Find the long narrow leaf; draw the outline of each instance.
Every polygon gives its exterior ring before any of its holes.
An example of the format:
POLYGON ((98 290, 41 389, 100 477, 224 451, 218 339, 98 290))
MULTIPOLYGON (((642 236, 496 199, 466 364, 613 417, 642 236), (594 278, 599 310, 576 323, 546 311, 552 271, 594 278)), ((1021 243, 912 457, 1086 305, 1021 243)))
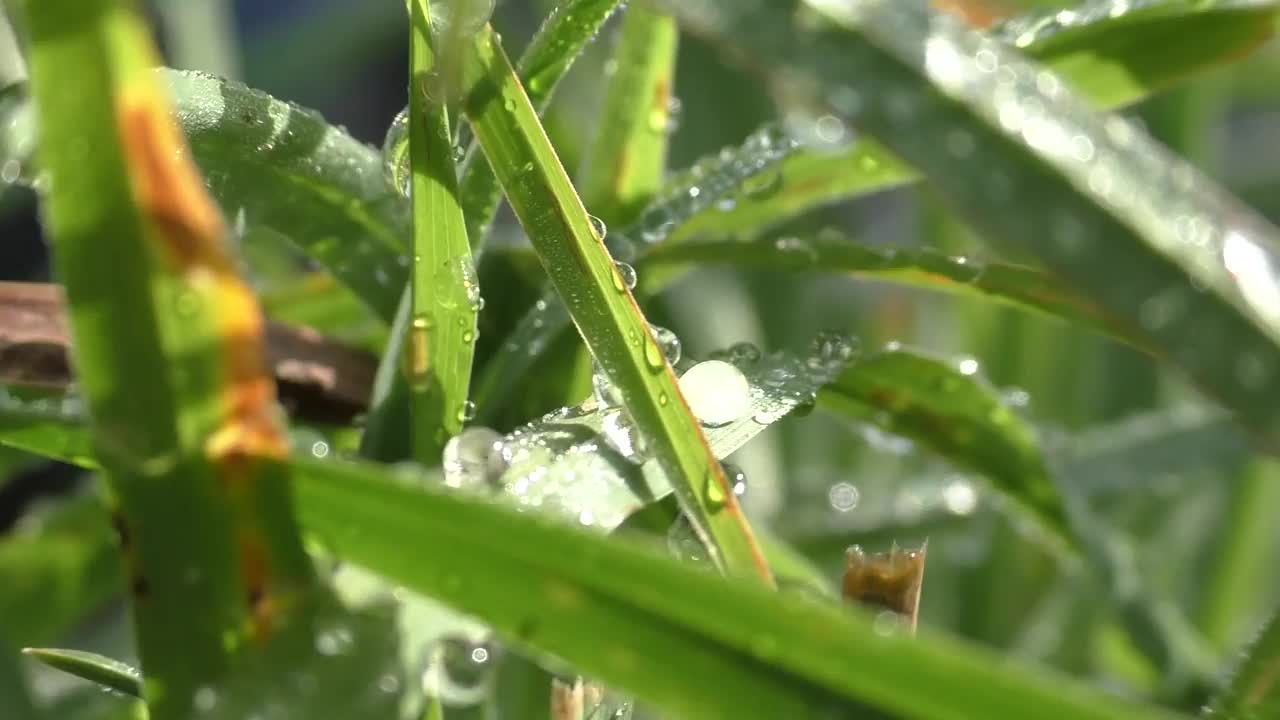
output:
POLYGON ((1204 716, 1226 720, 1243 720, 1275 717, 1280 711, 1280 613, 1272 616, 1253 641, 1230 676, 1229 680, 1210 703, 1204 716))
POLYGON ((1132 344, 1141 344, 1142 338, 1129 334, 1127 328, 1111 320, 1094 302, 1062 284, 1057 277, 1027 266, 947 256, 933 249, 887 248, 869 246, 833 230, 820 232, 812 236, 783 235, 748 241, 725 239, 692 240, 655 246, 638 265, 640 285, 655 293, 671 281, 672 276, 692 265, 728 264, 784 271, 825 273, 843 272, 870 279, 953 293, 971 295, 1039 311, 1044 314, 1104 332, 1132 344))
MULTIPOLYGON (((540 113, 545 109, 557 85, 586 45, 594 39, 600 28, 619 6, 622 0, 569 0, 556 7, 543 23, 518 62, 518 72, 531 103, 540 113)), ((501 188, 487 158, 474 146, 468 153, 468 160, 460 183, 469 237, 478 250, 486 235, 501 200, 501 188)))
MULTIPOLYGON (((1110 109, 1134 103, 1186 77, 1242 56, 1275 31, 1277 8, 1276 2, 1199 2, 1192 0, 1147 0, 1119 5, 1108 0, 1090 0, 1078 6, 1029 13, 1006 21, 990 31, 998 38, 1014 45, 1060 75, 1063 81, 1097 108, 1110 109)), ((835 152, 804 151, 783 162, 783 185, 764 198, 745 198, 728 208, 705 212, 677 232, 677 239, 705 233, 754 234, 809 209, 915 181, 920 176, 874 140, 858 136, 848 147, 835 152)), ((686 12, 684 16, 695 30, 707 30, 706 18, 696 18, 686 12)))
POLYGON ((677 39, 676 23, 671 17, 640 6, 631 6, 624 14, 612 63, 617 68, 610 78, 596 137, 582 185, 583 201, 592 212, 609 223, 630 223, 657 192, 665 173, 668 135, 677 118, 673 117, 673 89, 677 39))
POLYGON ((372 466, 306 463, 297 490, 305 522, 332 539, 340 553, 404 585, 476 614, 512 640, 554 653, 606 682, 635 692, 680 717, 717 718, 862 717, 867 704, 901 716, 943 718, 1039 717, 1056 719, 1168 717, 1160 711, 1140 708, 923 629, 918 637, 877 631, 864 614, 770 592, 752 583, 733 582, 626 545, 455 496, 417 490, 398 484, 384 471, 372 466), (422 554, 413 548, 450 547, 452 552, 422 554))
POLYGON ((198 686, 221 678, 229 666, 229 655, 249 630, 265 638, 284 598, 311 587, 314 576, 293 524, 282 469, 254 458, 284 456, 287 446, 272 405, 274 383, 265 371, 263 322, 255 301, 224 251, 224 224, 202 187, 150 67, 155 63, 148 31, 132 3, 121 0, 24 2, 30 32, 33 86, 44 138, 42 161, 52 183, 44 208, 67 293, 78 379, 94 419, 95 444, 122 506, 119 519, 134 602, 140 655, 155 683, 147 687, 153 719, 186 715, 198 686))
POLYGON ((414 458, 428 465, 436 463, 448 437, 456 435, 471 414, 466 410, 480 297, 458 191, 449 118, 442 96, 428 94, 434 77, 447 70, 444 46, 431 24, 431 10, 426 0, 414 0, 411 5, 411 78, 409 129, 414 248, 411 300, 413 316, 408 331, 408 374, 412 391, 414 458))
POLYGON ((933 359, 896 348, 863 358, 819 394, 819 405, 839 414, 878 425, 882 429, 925 445, 964 468, 977 471, 990 480, 993 487, 1037 518, 1050 533, 1069 546, 1079 545, 1068 520, 1065 505, 1045 465, 1038 438, 1026 423, 1022 422, 976 374, 979 366, 973 359, 955 368, 933 359))
POLYGON ((619 269, 613 263, 539 123, 535 112, 491 32, 478 35, 467 63, 468 112, 477 137, 552 280, 592 352, 612 382, 621 392, 628 411, 665 471, 674 479, 683 509, 693 516, 723 565, 735 573, 756 572, 767 578, 769 572, 721 469, 680 392, 671 369, 629 291, 619 269))
POLYGON ((812 100, 886 142, 896 152, 924 170, 940 193, 990 239, 1038 254, 1053 269, 1088 294, 1230 408, 1274 448, 1280 432, 1280 407, 1269 399, 1280 390, 1280 307, 1276 230, 1185 164, 1168 155, 1122 118, 1099 116, 1085 108, 1054 74, 1020 58, 1004 46, 962 28, 953 19, 880 2, 815 2, 811 4, 842 27, 811 34, 804 43, 779 44, 777 36, 759 39, 763 26, 778 22, 776 11, 734 5, 721 28, 753 33, 773 60, 844 89, 812 100), (1220 351, 1225 344, 1236 349, 1229 358, 1220 351))

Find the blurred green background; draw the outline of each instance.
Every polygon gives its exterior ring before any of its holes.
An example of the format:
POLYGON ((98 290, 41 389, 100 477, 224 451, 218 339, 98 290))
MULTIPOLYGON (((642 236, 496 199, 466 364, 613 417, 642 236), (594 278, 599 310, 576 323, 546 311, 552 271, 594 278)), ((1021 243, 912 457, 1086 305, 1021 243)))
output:
MULTIPOLYGON (((1230 656, 1280 598, 1274 559, 1280 549, 1280 467, 1253 457, 1238 429, 1196 413, 1203 401, 1186 383, 1143 355, 1087 331, 1013 309, 839 276, 703 269, 685 277, 645 307, 652 320, 674 330, 694 357, 743 340, 770 349, 803 347, 818 330, 847 331, 872 348, 895 340, 946 358, 971 358, 1014 407, 1041 428, 1065 481, 1129 539, 1148 592, 1165 598, 1192 621, 1223 659, 1230 656)), ((977 482, 897 439, 815 412, 776 425, 732 458, 748 475, 747 510, 837 577, 846 547, 930 544, 920 621, 1102 683, 1120 693, 1161 696, 1153 668, 1132 648, 1080 569, 1065 566, 977 482)), ((405 101, 407 37, 403 3, 336 0, 172 0, 152 3, 158 36, 170 65, 222 74, 316 110, 370 144, 380 144, 384 130, 405 101)), ((133 657, 114 553, 90 480, 67 468, 0 447, 0 644, 74 646, 129 660, 133 657)), ((1280 223, 1280 45, 1271 42, 1244 63, 1205 74, 1129 112, 1161 140, 1280 223)), ((761 124, 787 116, 756 84, 723 63, 712 48, 687 35, 681 38, 676 94, 681 105, 668 165, 677 170, 742 139, 761 124)), ((981 241, 953 222, 923 188, 908 187, 797 217, 780 235, 837 227, 873 245, 937 248, 950 254, 992 258, 981 241)), ((575 66, 553 103, 546 123, 568 169, 577 169, 594 133, 611 35, 608 28, 575 66)), ((30 191, 12 186, 0 192, 0 280, 49 280, 49 266, 30 191)), ((72 679, 22 663, 40 694, 63 704, 64 717, 105 712, 101 694, 72 679)), ((499 0, 493 22, 515 55, 553 5, 549 0, 499 0)), ((484 287, 493 326, 501 328, 524 308, 484 287)), ((504 213, 496 235, 517 253, 523 240, 515 222, 504 213)), ((1162 698, 1194 709, 1195 693, 1162 698)), ((257 279, 264 291, 272 289, 270 272, 257 279)), ((488 332, 483 341, 496 346, 502 333, 488 332)), ((1007 8, 1054 3, 1004 2, 1007 8)), ((839 127, 845 141, 857 131, 839 127)))

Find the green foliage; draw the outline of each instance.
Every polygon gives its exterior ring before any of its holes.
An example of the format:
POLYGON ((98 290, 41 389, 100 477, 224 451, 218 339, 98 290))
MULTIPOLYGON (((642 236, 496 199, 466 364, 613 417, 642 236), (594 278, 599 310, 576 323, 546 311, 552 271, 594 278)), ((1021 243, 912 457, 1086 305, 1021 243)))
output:
MULTIPOLYGON (((149 30, 131 0, 15 0, 32 78, 28 89, 5 24, 0 31, 0 181, 35 187, 66 299, 64 316, 39 314, 0 293, 0 472, 2 494, 23 494, 40 457, 94 472, 85 490, 34 502, 0 540, 0 706, 23 717, 507 719, 718 717, 1120 718, 1279 717, 1275 501, 1280 385, 1280 232, 1224 188, 1274 185, 1273 170, 1235 176, 1195 149, 1187 129, 1236 122, 1228 79, 1275 70, 1274 50, 1229 69, 1273 34, 1280 2, 1253 0, 1044 3, 977 31, 920 3, 880 0, 777 2, 564 0, 509 62, 532 8, 479 0, 409 0, 407 17, 337 10, 281 35, 273 73, 249 67, 251 79, 327 62, 335 32, 364 48, 408 34, 408 105, 377 150, 313 112, 237 83, 192 71, 155 70, 149 30), (381 354, 363 418, 334 427, 275 404, 270 377, 312 377, 311 392, 331 392, 333 369, 304 338, 282 355, 265 331, 264 314, 381 354), (887 614, 844 606, 833 596, 848 545, 929 544, 918 636, 887 614), (1164 149, 1136 122, 1112 113, 1213 67, 1216 90, 1141 108, 1164 149), (71 359, 74 387, 30 387, 22 364, 71 359), (48 665, 124 695, 57 687, 48 665), (131 624, 133 642, 106 644, 85 629, 131 624), (920 181, 944 209, 889 191, 920 181), (680 118, 680 93, 719 113, 680 118), (1071 396, 1089 396, 1107 411, 1068 413, 1071 396), (104 619, 124 596, 132 623, 104 619), (744 139, 723 131, 768 121, 744 139), (1225 662, 1261 626, 1239 662, 1225 662), (1211 401, 1175 383, 1188 376, 1211 401)), ((166 34, 177 58, 200 58, 199 38, 188 25, 166 34)), ((946 3, 972 22, 998 13, 985 2, 946 3)), ((335 83, 355 70, 314 69, 335 83)))

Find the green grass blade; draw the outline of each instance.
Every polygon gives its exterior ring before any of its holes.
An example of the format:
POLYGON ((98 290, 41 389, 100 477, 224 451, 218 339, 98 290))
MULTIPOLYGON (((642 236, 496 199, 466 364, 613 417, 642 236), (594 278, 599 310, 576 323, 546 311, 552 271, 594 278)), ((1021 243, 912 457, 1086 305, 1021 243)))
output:
MULTIPOLYGON (((773 57, 849 91, 828 93, 838 106, 815 102, 879 138, 926 173, 939 193, 991 240, 1034 253, 1069 282, 1092 297, 1181 368, 1273 446, 1280 435, 1280 408, 1269 399, 1280 390, 1280 319, 1277 315, 1277 231, 1186 164, 1170 156, 1120 117, 1100 117, 1087 109, 1052 75, 946 17, 869 1, 851 5, 816 3, 844 28, 813 35, 792 46, 771 45, 773 57), (876 77, 875 87, 849 87, 850 77, 876 77), (938 143, 959 137, 964 140, 940 153, 938 143), (1237 350, 1230 358, 1220 352, 1225 344, 1237 350), (998 72, 985 72, 993 61, 998 72)), ((766 12, 739 14, 734 27, 756 27, 776 19, 766 12)))
POLYGON ((818 394, 819 406, 840 415, 867 422, 928 447, 960 467, 980 473, 990 481, 992 487, 1036 518, 1047 532, 1067 546, 1078 547, 1079 541, 1070 525, 1063 500, 1046 466, 1039 440, 1034 430, 1003 403, 998 392, 977 375, 978 363, 970 358, 954 365, 900 349, 891 349, 862 358, 818 394))
POLYGON ((1076 92, 1103 108, 1129 104, 1170 86, 1196 72, 1237 60, 1258 47, 1276 31, 1277 3, 1265 1, 1215 0, 1207 3, 1194 0, 1148 0, 1130 3, 1120 9, 1102 0, 1091 0, 1065 10, 1042 10, 1011 18, 992 29, 992 34, 1062 74, 1076 92))
POLYGON ((468 100, 466 110, 477 138, 550 277, 596 359, 623 396, 628 412, 666 473, 673 478, 684 510, 693 517, 724 568, 736 573, 756 572, 767 578, 768 570, 720 467, 681 394, 672 371, 564 171, 514 73, 491 32, 478 36, 467 61, 468 100))
POLYGON ((153 684, 147 687, 153 718, 180 717, 189 710, 196 688, 225 674, 233 648, 251 631, 265 632, 280 599, 310 588, 314 577, 292 521, 283 469, 253 460, 260 455, 284 455, 287 446, 274 414, 272 384, 264 368, 261 313, 223 250, 225 228, 193 169, 153 72, 149 33, 131 2, 43 0, 23 4, 31 37, 32 85, 41 120, 42 161, 51 183, 43 208, 67 296, 77 379, 93 416, 96 448, 119 499, 140 655, 153 684), (194 568, 201 582, 189 581, 194 568))
POLYGON ((1280 712, 1280 613, 1272 616, 1253 641, 1232 673, 1229 680, 1210 702, 1203 716, 1228 720, 1250 720, 1276 717, 1280 712))
MULTIPOLYGON (((594 39, 600 28, 619 6, 621 0, 568 0, 556 7, 543 23, 518 62, 518 73, 530 101, 540 114, 546 108, 557 85, 586 45, 594 39)), ((487 159, 473 144, 460 183, 460 194, 466 215, 468 235, 478 250, 487 234, 501 200, 501 187, 487 159)))
MULTIPOLYGON (((767 191, 776 186, 778 164, 795 150, 795 145, 773 125, 766 125, 753 133, 740 145, 703 158, 668 182, 658 197, 647 207, 638 220, 609 235, 607 242, 611 253, 628 262, 644 257, 662 244, 686 222, 744 188, 756 187, 767 191)), ((548 291, 521 320, 486 366, 475 393, 481 419, 493 417, 499 409, 498 404, 517 392, 527 373, 570 325, 570 318, 554 292, 548 291)))
POLYGON ((143 693, 141 672, 127 664, 95 653, 74 650, 50 648, 25 648, 24 654, 54 668, 97 684, 105 688, 135 697, 142 697, 143 693))
POLYGON ((1022 265, 949 256, 929 248, 888 248, 866 245, 833 229, 810 236, 781 235, 746 241, 731 239, 698 239, 655 246, 637 264, 640 285, 647 293, 657 293, 673 280, 675 275, 693 265, 733 265, 782 271, 826 273, 843 272, 861 278, 986 299, 1009 304, 1094 329, 1140 347, 1144 339, 1129 332, 1126 326, 1113 321, 1092 300, 1063 285, 1056 276, 1022 265))
POLYGON ((409 132, 413 226, 412 318, 408 331, 406 360, 413 407, 413 457, 424 464, 435 465, 448 438, 456 435, 470 415, 468 396, 480 297, 459 196, 448 113, 442 98, 427 95, 434 73, 439 74, 446 68, 431 27, 431 10, 426 0, 414 0, 411 5, 411 78, 409 132))
MULTIPOLYGON (((208 188, 227 216, 276 231, 329 271, 388 323, 393 317, 400 291, 408 277, 410 221, 407 205, 385 182, 381 153, 327 124, 318 114, 238 83, 191 71, 160 70, 173 101, 175 111, 208 188)), ((33 147, 34 122, 22 113, 8 142, 24 149, 33 147)), ((26 167, 33 165, 30 157, 16 157, 26 167)), ((28 180, 37 175, 30 168, 20 176, 28 180)))
POLYGON ((673 86, 678 34, 675 22, 670 16, 637 5, 628 8, 621 21, 616 49, 610 62, 616 64, 616 69, 610 78, 596 137, 582 184, 582 200, 594 214, 611 224, 630 223, 656 194, 664 178, 670 125, 677 120, 672 115, 673 86))
POLYGON ((867 614, 766 591, 757 584, 728 580, 612 539, 598 537, 455 495, 410 488, 391 479, 387 471, 368 465, 307 463, 299 467, 298 495, 305 524, 331 538, 340 554, 397 582, 476 615, 508 638, 563 657, 583 672, 655 702, 676 716, 708 718, 862 717, 867 705, 901 716, 941 718, 1035 717, 1060 719, 1173 717, 1158 710, 1138 706, 924 629, 917 637, 877 631, 867 614), (420 554, 420 547, 451 547, 456 552, 420 554))
MULTIPOLYGON (((1197 2, 1186 0, 1159 0, 1127 4, 1127 9, 1118 12, 1114 3, 1094 0, 1066 10, 1038 11, 1006 21, 992 32, 1059 74, 1068 85, 1097 108, 1110 109, 1134 103, 1186 77, 1243 56, 1274 32, 1277 9, 1275 2, 1197 2)), ((706 233, 751 234, 810 209, 918 180, 918 174, 873 140, 860 137, 849 146, 834 152, 802 151, 783 162, 784 185, 766 198, 740 200, 731 209, 705 212, 677 231, 677 239, 706 233)), ((707 29, 705 23, 689 15, 688 21, 696 29, 707 29)))

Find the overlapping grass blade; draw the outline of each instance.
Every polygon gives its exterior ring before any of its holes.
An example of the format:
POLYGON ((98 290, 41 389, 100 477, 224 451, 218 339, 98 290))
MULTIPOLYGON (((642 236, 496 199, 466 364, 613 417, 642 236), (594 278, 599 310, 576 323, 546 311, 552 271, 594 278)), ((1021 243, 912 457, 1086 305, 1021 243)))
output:
MULTIPOLYGON (((722 202, 745 186, 767 189, 776 187, 778 165, 797 147, 776 126, 766 125, 753 133, 740 145, 703 158, 671 179, 635 222, 609 234, 606 243, 619 260, 631 263, 662 244, 687 220, 722 202)), ((569 327, 570 317, 554 292, 548 292, 522 319, 487 365, 477 386, 476 399, 481 418, 491 417, 498 410, 497 403, 515 392, 527 372, 551 345, 557 336, 569 327)))
POLYGON ((437 88, 434 98, 428 93, 440 74, 461 57, 445 58, 442 51, 452 43, 467 42, 465 37, 442 40, 431 25, 431 12, 428 0, 413 0, 411 7, 411 82, 408 127, 411 176, 410 197, 413 210, 413 265, 411 290, 412 318, 408 329, 406 370, 411 389, 414 459, 429 465, 436 463, 448 438, 457 434, 470 415, 468 398, 480 297, 459 196, 448 110, 437 88))
POLYGON ((133 3, 122 0, 42 1, 21 3, 30 32, 33 87, 43 134, 42 162, 52 184, 43 206, 68 300, 78 381, 93 415, 95 445, 120 503, 119 525, 130 539, 126 554, 141 659, 157 682, 148 692, 153 719, 186 715, 196 689, 227 672, 231 652, 248 630, 265 631, 282 596, 307 591, 315 580, 293 523, 282 467, 256 459, 286 454, 286 444, 272 405, 273 384, 265 369, 262 316, 249 290, 238 278, 223 248, 225 225, 201 186, 153 72, 154 56, 148 32, 133 3), (202 581, 188 581, 194 568, 202 581))
POLYGON ((135 697, 142 697, 143 693, 141 673, 136 669, 122 662, 94 653, 67 649, 49 648, 25 648, 24 654, 54 668, 97 684, 104 688, 135 697))
POLYGON ((1230 675, 1226 683, 1206 707, 1203 717, 1227 720, 1243 720, 1275 717, 1280 711, 1280 614, 1274 614, 1260 631, 1230 675))
MULTIPOLYGON (((1091 0, 1078 6, 1034 12, 1008 20, 992 29, 991 33, 1059 74, 1064 82, 1097 108, 1110 109, 1134 103, 1195 73, 1238 59, 1275 31, 1277 2, 1147 0, 1119 5, 1108 0, 1091 0)), ((784 161, 782 172, 785 181, 778 191, 764 198, 739 202, 729 210, 704 212, 676 232, 676 239, 705 234, 755 234, 790 217, 820 206, 916 181, 920 176, 874 140, 858 136, 848 147, 832 152, 805 150, 784 161)), ((686 7, 685 18, 693 29, 705 31, 714 26, 715 15, 693 16, 686 7)))
POLYGON ((861 717, 868 705, 899 715, 943 718, 1038 717, 1063 719, 1169 717, 1160 711, 1142 708, 995 656, 924 629, 918 637, 876 631, 869 617, 809 600, 775 594, 755 584, 727 580, 629 546, 471 500, 404 486, 376 466, 305 462, 297 490, 305 523, 330 537, 341 556, 367 566, 394 581, 477 615, 511 640, 559 655, 585 672, 658 703, 665 711, 687 717, 777 718, 782 717, 861 717), (458 552, 422 554, 415 547, 451 547, 458 552))
POLYGON ((674 482, 684 510, 693 517, 723 567, 737 573, 755 572, 768 579, 769 572, 722 471, 681 394, 672 371, 564 171, 514 73, 491 32, 478 34, 466 63, 467 111, 477 138, 550 277, 597 361, 620 391, 632 420, 649 444, 651 451, 674 482))
POLYGON ((922 168, 943 197, 990 240, 1035 253, 1064 278, 1097 301, 1230 408, 1274 448, 1280 437, 1280 407, 1268 399, 1280 389, 1280 328, 1276 230, 1187 165, 1168 155, 1122 118, 1100 116, 1086 109, 1056 76, 1020 58, 1001 45, 962 28, 953 19, 875 2, 815 2, 840 28, 810 34, 804 42, 785 45, 746 31, 778 20, 771 11, 732 11, 729 25, 748 34, 730 41, 752 40, 777 63, 821 79, 832 91, 812 101, 882 140, 909 161, 922 168), (1237 349, 1231 358, 1219 352, 1226 343, 1237 349))
POLYGON ((1067 516, 1066 506, 1045 464, 1039 439, 1029 425, 1020 419, 977 374, 978 362, 970 359, 957 366, 901 349, 891 349, 864 357, 818 394, 820 407, 873 425, 926 446, 959 466, 986 476, 993 488, 1030 513, 1055 538, 1068 546, 1080 545, 1067 516))
POLYGON ((592 213, 611 224, 631 223, 658 191, 665 174, 668 136, 679 117, 674 116, 673 89, 678 34, 674 19, 637 4, 628 8, 623 17, 613 58, 616 70, 610 78, 589 161, 582 183, 582 199, 592 213))
POLYGON ((867 279, 984 298, 1040 312, 1075 324, 1090 327, 1137 346, 1144 340, 1113 321, 1087 297, 1063 285, 1057 277, 1027 266, 949 256, 932 249, 870 247, 833 229, 810 235, 777 235, 749 241, 730 239, 698 239, 655 246, 638 265, 641 288, 655 294, 668 284, 674 275, 693 266, 722 264, 793 272, 846 273, 867 279))
MULTIPOLYGON (((555 8, 543 23, 518 62, 517 69, 529 100, 539 113, 544 111, 561 79, 588 43, 592 41, 603 24, 621 4, 619 0, 569 0, 555 8)), ((501 187, 486 156, 472 143, 460 183, 462 200, 467 220, 467 230, 474 247, 479 250, 488 231, 501 200, 501 187)))

